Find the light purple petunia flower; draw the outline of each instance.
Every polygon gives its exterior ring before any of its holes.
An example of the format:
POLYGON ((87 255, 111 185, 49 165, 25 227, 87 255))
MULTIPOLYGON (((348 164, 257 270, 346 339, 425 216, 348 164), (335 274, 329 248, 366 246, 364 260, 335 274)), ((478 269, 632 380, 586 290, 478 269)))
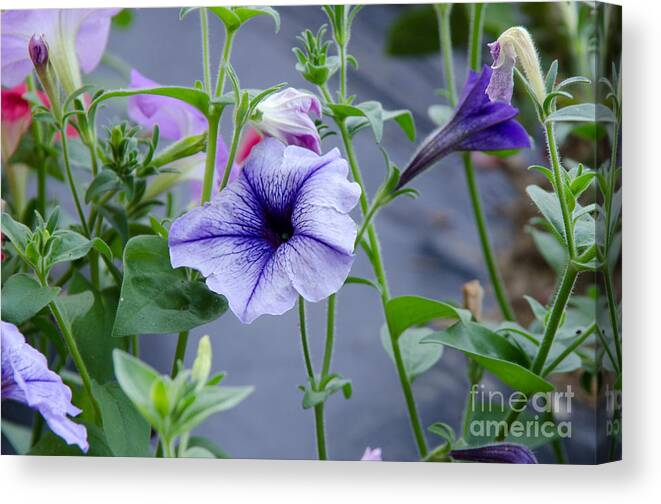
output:
POLYGON ((1 346, 1 400, 9 399, 21 402, 39 411, 53 432, 70 444, 77 444, 84 453, 88 451, 87 432, 85 426, 73 422, 67 417, 77 415, 82 412, 71 403, 71 390, 62 381, 59 375, 47 368, 46 358, 38 351, 25 342, 25 338, 15 325, 0 320, 1 346))
POLYGON ((375 448, 373 449, 368 446, 365 451, 360 461, 382 461, 382 452, 381 448, 375 448))
POLYGON ((522 445, 510 443, 501 443, 472 448, 457 449, 450 451, 450 456, 455 460, 462 461, 486 463, 532 464, 538 464, 537 459, 530 449, 522 445))
POLYGON ((510 105, 499 101, 491 101, 485 92, 492 74, 492 69, 485 65, 481 73, 470 72, 454 113, 450 120, 443 126, 434 131, 424 140, 403 172, 398 187, 402 187, 412 179, 447 155, 457 151, 484 151, 518 149, 530 147, 530 140, 524 128, 514 119, 519 111, 510 105))
MULTIPOLYGON (((155 95, 144 94, 130 97, 128 101, 128 114, 131 119, 145 128, 151 129, 154 125, 158 125, 160 136, 166 139, 175 141, 189 136, 201 134, 208 130, 207 120, 199 110, 188 104, 173 98, 155 95)), ((178 161, 173 167, 178 170, 180 174, 163 174, 156 177, 151 183, 147 190, 146 198, 153 197, 169 188, 174 183, 186 180, 190 181, 191 200, 199 201, 202 191, 202 185, 204 177, 206 154, 200 153, 178 161)), ((214 188, 219 186, 226 165, 229 153, 226 145, 219 132, 217 144, 216 161, 216 169, 214 175, 214 188)), ((139 71, 131 69, 129 88, 149 88, 161 86, 158 83, 142 75, 139 71)), ((229 181, 236 179, 241 167, 235 163, 232 168, 229 181)))
POLYGON ((322 149, 319 134, 312 118, 321 116, 321 105, 318 99, 313 95, 305 93, 293 88, 288 88, 269 96, 257 105, 258 119, 252 121, 253 126, 263 135, 276 138, 288 145, 294 145, 306 148, 320 154, 322 149))
POLYGON ((208 204, 194 209, 172 223, 169 235, 170 256, 173 267, 187 266, 198 270, 203 274, 210 289, 227 297, 231 310, 244 323, 250 323, 262 314, 281 314, 292 308, 299 294, 308 301, 317 302, 339 290, 348 275, 354 259, 354 243, 357 232, 355 223, 348 214, 358 201, 360 190, 358 184, 347 181, 348 165, 336 149, 322 156, 296 146, 286 146, 276 139, 266 138, 253 149, 237 179, 231 183, 208 204))
POLYGON ((44 9, 3 11, 1 15, 1 26, 2 86, 12 87, 21 83, 32 71, 33 65, 28 52, 29 39, 34 35, 42 35, 49 47, 49 57, 66 91, 70 93, 81 86, 80 70, 86 73, 91 72, 99 63, 106 46, 112 18, 121 9, 44 9))

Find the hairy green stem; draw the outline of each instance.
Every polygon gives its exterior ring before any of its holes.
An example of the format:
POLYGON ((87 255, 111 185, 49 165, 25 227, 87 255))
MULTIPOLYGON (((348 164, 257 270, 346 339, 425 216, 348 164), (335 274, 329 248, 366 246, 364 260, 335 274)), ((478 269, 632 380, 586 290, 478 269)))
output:
POLYGON ((224 171, 223 176, 219 189, 221 191, 227 186, 232 169, 241 134, 241 128, 235 125, 232 138, 232 141, 229 152, 228 157, 224 171))
POLYGON ((321 375, 323 380, 329 373, 332 357, 334 340, 335 320, 336 296, 338 294, 333 294, 328 299, 327 320, 326 340, 321 375))
POLYGON ((224 90, 227 72, 226 71, 227 63, 229 62, 231 54, 235 32, 226 30, 226 36, 223 51, 219 65, 216 83, 215 96, 221 96, 224 90))
POLYGON ((573 220, 567 204, 565 193, 566 189, 563 174, 564 168, 560 165, 559 155, 554 132, 554 122, 544 123, 547 144, 552 166, 554 184, 558 197, 562 214, 565 234, 565 238, 570 260, 576 259, 576 250, 573 233, 573 220))
MULTIPOLYGON (((377 280, 381 288, 381 300, 393 351, 396 368, 407 406, 410 422, 420 457, 425 457, 428 451, 427 444, 410 383, 404 364, 399 345, 389 324, 386 309, 390 296, 388 283, 383 264, 380 245, 373 221, 367 227, 367 232, 371 253, 369 258, 377 280)), ((349 133, 344 123, 339 120, 338 125, 353 178, 361 187, 360 205, 364 218, 368 215, 369 207, 365 187, 349 133)))
MULTIPOLYGON (((43 157, 43 151, 41 146, 42 142, 42 129, 40 121, 33 120, 31 126, 34 142, 37 147, 38 160, 37 165, 37 209, 43 217, 45 216, 46 210, 46 191, 47 169, 43 157)), ((34 76, 31 72, 26 81, 28 90, 33 93, 36 92, 36 85, 34 76)))
POLYGON ((189 331, 183 331, 179 333, 174 357, 171 372, 171 376, 173 379, 176 375, 178 370, 178 362, 180 361, 183 363, 185 356, 188 338, 189 336, 189 331))
MULTIPOLYGON (((49 307, 51 312, 56 321, 71 356, 79 373, 85 389, 93 406, 94 411, 98 424, 102 421, 99 407, 92 390, 92 380, 79 350, 75 339, 56 302, 50 302, 49 307)), ((47 283, 43 280, 42 285, 46 287, 47 283)))
POLYGON ((612 329, 615 348, 619 368, 621 371, 622 363, 622 346, 619 334, 619 325, 616 300, 612 276, 608 266, 603 268, 604 281, 606 285, 606 291, 609 310, 609 317, 612 329))
POLYGON ((596 322, 593 322, 584 332, 569 345, 550 363, 545 367, 542 373, 542 376, 546 376, 553 372, 562 361, 579 347, 596 329, 596 322))
POLYGON ((87 238, 91 237, 89 229, 82 208, 75 183, 73 177, 71 169, 68 147, 68 142, 66 134, 66 125, 60 129, 63 156, 66 174, 76 209, 84 232, 87 238))
POLYGON ((212 86, 211 79, 211 68, 209 46, 209 29, 207 8, 203 7, 199 9, 201 31, 203 66, 203 72, 204 88, 208 95, 211 96, 211 90, 212 86))
POLYGON ((471 11, 470 24, 470 36, 468 53, 469 55, 469 65, 472 70, 477 71, 479 70, 481 63, 482 40, 484 20, 484 13, 486 9, 486 5, 481 3, 475 3, 470 6, 471 11))
MULTIPOLYGON (((309 346, 305 310, 305 302, 302 296, 299 296, 298 304, 299 322, 299 327, 301 338, 301 342, 308 381, 312 390, 316 390, 317 386, 312 363, 309 346)), ((325 436, 324 413, 324 409, 323 402, 314 406, 315 428, 318 456, 319 460, 327 460, 327 456, 325 436)))
POLYGON ((450 21, 450 16, 452 8, 452 4, 446 4, 440 5, 436 4, 434 7, 437 17, 439 36, 439 41, 442 54, 442 60, 449 101, 453 107, 457 104, 457 94, 454 71, 450 21))
POLYGON ((213 112, 208 115, 208 129, 207 146, 203 187, 201 201, 201 205, 211 200, 213 185, 217 147, 218 132, 220 120, 220 113, 213 112))

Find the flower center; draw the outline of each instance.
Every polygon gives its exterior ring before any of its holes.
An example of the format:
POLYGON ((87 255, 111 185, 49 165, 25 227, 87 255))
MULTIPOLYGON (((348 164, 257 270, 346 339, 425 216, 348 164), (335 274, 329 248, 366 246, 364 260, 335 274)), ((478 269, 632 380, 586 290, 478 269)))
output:
POLYGON ((294 234, 294 227, 291 221, 291 212, 286 212, 282 213, 268 213, 266 216, 266 238, 276 248, 290 240, 294 234))

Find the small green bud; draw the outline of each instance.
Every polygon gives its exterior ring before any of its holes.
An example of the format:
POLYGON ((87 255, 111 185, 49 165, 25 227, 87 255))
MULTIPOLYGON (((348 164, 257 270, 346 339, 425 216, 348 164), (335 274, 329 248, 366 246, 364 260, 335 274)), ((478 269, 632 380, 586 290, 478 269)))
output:
POLYGON ((192 368, 192 380, 197 383, 197 388, 200 389, 205 385, 210 373, 212 358, 212 348, 209 336, 205 335, 200 340, 198 346, 198 352, 192 368))

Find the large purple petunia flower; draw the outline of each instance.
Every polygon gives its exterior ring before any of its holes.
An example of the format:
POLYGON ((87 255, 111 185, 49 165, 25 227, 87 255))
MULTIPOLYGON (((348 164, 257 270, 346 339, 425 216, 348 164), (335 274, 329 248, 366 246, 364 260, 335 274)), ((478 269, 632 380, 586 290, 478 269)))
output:
MULTIPOLYGON (((128 101, 128 114, 131 119, 145 128, 151 128, 158 124, 160 136, 166 139, 175 141, 190 136, 201 134, 208 130, 207 120, 201 112, 187 103, 168 97, 144 94, 130 97, 128 101)), ((199 201, 202 191, 202 184, 204 177, 206 154, 200 153, 178 161, 173 166, 179 173, 174 174, 170 173, 159 175, 152 180, 145 196, 151 198, 166 190, 177 182, 190 180, 191 200, 199 201)), ((216 169, 214 175, 214 187, 218 187, 222 178, 229 154, 226 145, 219 132, 216 149, 216 169)), ((160 87, 158 83, 142 75, 139 71, 131 69, 129 88, 145 88, 160 87)), ((235 180, 241 167, 235 163, 232 168, 229 181, 235 180)))
POLYGON ((194 209, 174 222, 169 233, 170 256, 173 267, 187 266, 198 270, 206 277, 209 288, 227 297, 231 309, 243 323, 250 323, 262 314, 281 314, 293 307, 299 294, 308 301, 316 302, 339 290, 346 278, 354 260, 353 248, 357 232, 355 223, 348 214, 358 201, 360 190, 358 184, 347 181, 348 165, 336 149, 322 156, 296 146, 286 146, 276 139, 266 138, 253 149, 237 179, 231 183, 208 204, 194 209))
POLYGON ((15 325, 0 320, 1 346, 1 398, 19 401, 40 412, 52 431, 70 444, 77 444, 85 453, 88 449, 87 432, 84 426, 75 423, 67 417, 78 415, 81 411, 71 403, 71 390, 62 381, 59 375, 47 368, 47 360, 42 354, 25 342, 25 338, 15 325))
POLYGON ((110 29, 111 19, 120 9, 45 9, 4 11, 1 15, 1 26, 2 86, 12 87, 21 83, 32 71, 33 65, 28 52, 29 39, 34 35, 42 35, 49 46, 49 57, 66 91, 70 93, 81 86, 80 70, 89 73, 98 65, 106 46, 110 29))
POLYGON ((518 149, 530 147, 530 141, 525 129, 514 119, 519 111, 507 103, 490 100, 486 92, 492 73, 491 68, 485 65, 480 74, 471 71, 468 78, 452 118, 443 126, 434 131, 424 140, 403 172, 398 187, 401 187, 444 157, 456 151, 484 151, 518 149))
POLYGON ((489 463, 531 464, 538 464, 537 459, 530 449, 522 445, 510 443, 502 443, 500 444, 494 444, 473 448, 457 449, 450 451, 450 456, 455 460, 472 462, 489 463))

